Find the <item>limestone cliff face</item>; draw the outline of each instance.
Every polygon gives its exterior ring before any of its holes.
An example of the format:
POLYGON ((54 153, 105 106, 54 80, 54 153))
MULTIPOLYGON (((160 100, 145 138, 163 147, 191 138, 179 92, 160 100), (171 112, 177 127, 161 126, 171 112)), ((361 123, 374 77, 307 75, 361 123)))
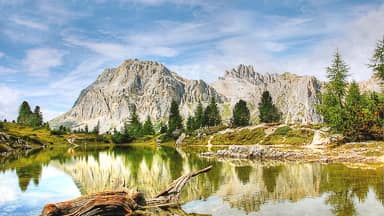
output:
POLYGON ((83 128, 87 125, 91 129, 100 122, 100 131, 104 132, 115 128, 119 129, 129 117, 132 109, 136 109, 141 120, 144 120, 148 114, 155 121, 160 121, 167 117, 172 99, 176 101, 180 104, 180 110, 184 115, 188 115, 195 107, 199 100, 206 104, 211 97, 215 97, 218 102, 225 102, 225 97, 218 94, 215 90, 202 80, 188 80, 180 77, 166 68, 165 66, 159 63, 150 61, 128 60, 116 68, 107 69, 100 75, 95 82, 85 89, 82 92, 70 111, 54 119, 49 123, 54 127, 61 125, 70 126, 72 129, 83 128))
POLYGON ((253 67, 251 66, 240 65, 238 68, 226 71, 224 76, 219 78, 220 79, 211 85, 221 94, 224 95, 229 99, 231 107, 240 99, 247 101, 249 105, 253 119, 257 119, 258 113, 259 113, 257 108, 262 94, 266 90, 270 92, 274 102, 282 113, 283 115, 283 121, 286 123, 298 122, 303 123, 318 123, 322 121, 321 116, 316 113, 315 107, 320 101, 319 94, 322 87, 322 83, 312 76, 300 76, 287 73, 281 74, 262 74, 255 72, 253 67))
POLYGON ((381 80, 378 78, 374 76, 373 75, 370 79, 359 82, 359 86, 361 91, 364 92, 384 92, 383 84, 381 80))

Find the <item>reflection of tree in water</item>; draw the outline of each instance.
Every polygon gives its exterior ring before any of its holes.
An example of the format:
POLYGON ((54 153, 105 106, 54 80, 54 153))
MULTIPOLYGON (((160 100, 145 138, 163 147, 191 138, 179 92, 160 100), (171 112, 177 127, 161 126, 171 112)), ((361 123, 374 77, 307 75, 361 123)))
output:
POLYGON ((276 180, 280 172, 282 171, 283 167, 280 165, 276 166, 264 166, 263 169, 263 180, 268 192, 273 193, 275 190, 276 184, 276 180))
POLYGON ((282 201, 286 200, 297 201, 307 197, 318 197, 325 193, 327 194, 325 205, 330 205, 334 215, 352 215, 356 213, 355 202, 364 202, 367 198, 368 191, 375 193, 377 199, 384 204, 384 168, 372 169, 352 168, 339 164, 293 163, 287 163, 253 162, 234 166, 233 163, 201 158, 187 151, 181 152, 169 147, 129 147, 110 150, 110 147, 104 151, 97 149, 77 149, 74 156, 54 150, 41 152, 37 155, 24 158, 3 164, 3 169, 15 169, 19 180, 20 189, 25 191, 30 181, 38 184, 42 169, 42 164, 48 164, 50 160, 55 159, 53 164, 71 175, 83 194, 103 190, 114 189, 125 181, 126 185, 131 188, 136 188, 150 195, 158 192, 173 180, 178 177, 193 170, 201 169, 211 164, 215 167, 211 171, 194 179, 186 185, 181 197, 183 201, 208 198, 213 195, 221 196, 233 207, 241 209, 248 213, 259 211, 261 205, 270 201, 282 201))
POLYGON ((348 190, 343 190, 345 191, 335 192, 331 192, 331 194, 327 197, 326 204, 328 204, 332 206, 332 212, 333 214, 338 216, 351 215, 356 215, 356 211, 353 199, 354 197, 353 192, 352 192, 348 190))
POLYGON ((384 203, 383 194, 384 181, 383 177, 384 175, 383 168, 375 169, 352 168, 339 164, 322 165, 322 179, 320 188, 321 192, 329 192, 331 193, 327 199, 326 203, 332 206, 332 212, 336 215, 355 215, 356 211, 354 203, 354 198, 357 198, 359 202, 363 202, 366 200, 370 187, 376 193, 376 197, 382 204, 384 203))
POLYGON ((235 171, 237 175, 237 176, 242 183, 245 184, 249 182, 250 174, 252 170, 252 167, 250 166, 237 166, 236 168, 235 166, 235 171))
POLYGON ((16 168, 16 173, 18 177, 19 185, 19 186, 22 191, 26 191, 29 184, 32 179, 34 183, 36 185, 40 184, 39 183, 39 179, 41 175, 42 171, 42 166, 39 164, 29 164, 31 165, 16 168))

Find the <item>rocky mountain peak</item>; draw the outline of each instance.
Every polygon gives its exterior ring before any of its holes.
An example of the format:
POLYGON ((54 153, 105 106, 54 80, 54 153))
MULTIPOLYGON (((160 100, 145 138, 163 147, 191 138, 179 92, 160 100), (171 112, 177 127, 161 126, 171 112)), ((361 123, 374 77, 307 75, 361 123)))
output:
POLYGON ((115 128, 119 129, 130 116, 132 109, 136 109, 140 119, 144 120, 148 115, 156 122, 164 120, 167 118, 172 99, 179 103, 181 112, 185 116, 189 115, 194 109, 198 102, 207 103, 211 97, 215 97, 217 101, 221 102, 225 101, 225 97, 217 93, 218 92, 202 80, 190 80, 183 78, 172 72, 162 64, 152 61, 142 61, 136 60, 126 60, 121 65, 116 68, 107 69, 99 75, 95 82, 82 91, 71 110, 51 121, 52 126, 64 125, 74 129, 87 127, 92 128, 100 122, 100 131, 103 132, 111 130, 115 128))

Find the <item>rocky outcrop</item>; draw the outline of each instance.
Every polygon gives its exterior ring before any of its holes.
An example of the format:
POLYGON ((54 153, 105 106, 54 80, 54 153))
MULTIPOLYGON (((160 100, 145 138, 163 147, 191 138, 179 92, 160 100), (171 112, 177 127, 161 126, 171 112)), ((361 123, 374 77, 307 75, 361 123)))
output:
POLYGON ((211 85, 220 93, 228 98, 232 107, 240 98, 248 102, 251 109, 251 115, 255 121, 259 113, 257 108, 260 101, 261 96, 264 91, 268 91, 270 92, 274 102, 282 113, 283 121, 286 123, 300 122, 298 123, 319 123, 322 121, 321 116, 317 114, 315 107, 320 101, 319 94, 321 91, 322 83, 312 76, 300 76, 288 73, 280 74, 262 74, 255 72, 254 68, 251 66, 240 65, 238 68, 226 71, 224 76, 219 78, 220 79, 211 85))
POLYGON ((384 92, 383 86, 383 82, 378 78, 374 76, 373 75, 370 79, 359 82, 359 86, 361 91, 364 92, 384 92))
POLYGON ((140 119, 143 120, 149 115, 154 122, 163 120, 167 117, 170 107, 171 101, 174 100, 180 104, 180 109, 183 115, 186 116, 193 111, 198 101, 205 103, 213 96, 219 102, 225 101, 225 97, 218 94, 215 90, 202 80, 188 80, 183 78, 172 72, 163 65, 159 63, 151 61, 127 60, 123 64, 116 68, 106 70, 99 76, 95 82, 81 92, 79 97, 70 111, 52 120, 49 124, 53 127, 64 125, 74 129, 83 128, 87 125, 91 129, 100 122, 100 132, 110 131, 114 128, 120 129, 129 118, 132 109, 136 109, 140 119))
POLYGON ((0 132, 0 155, 6 155, 10 153, 18 151, 21 152, 29 150, 30 150, 37 147, 36 146, 40 147, 44 147, 45 145, 43 144, 38 140, 28 137, 20 137, 8 134, 9 133, 4 132, 0 132))

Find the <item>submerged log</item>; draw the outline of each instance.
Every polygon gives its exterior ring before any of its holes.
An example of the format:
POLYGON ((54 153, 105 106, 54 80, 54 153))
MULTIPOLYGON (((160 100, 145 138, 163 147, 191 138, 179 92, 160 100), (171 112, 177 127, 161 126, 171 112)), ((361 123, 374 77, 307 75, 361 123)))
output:
POLYGON ((210 166, 203 169, 186 174, 173 181, 167 188, 152 198, 146 199, 143 194, 138 192, 118 191, 112 191, 95 193, 87 195, 71 200, 54 204, 47 204, 43 209, 42 216, 59 216, 63 215, 68 216, 83 216, 106 215, 133 215, 135 210, 142 210, 147 208, 162 207, 168 207, 177 206, 182 189, 189 180, 193 177, 211 170, 212 166, 210 166))

